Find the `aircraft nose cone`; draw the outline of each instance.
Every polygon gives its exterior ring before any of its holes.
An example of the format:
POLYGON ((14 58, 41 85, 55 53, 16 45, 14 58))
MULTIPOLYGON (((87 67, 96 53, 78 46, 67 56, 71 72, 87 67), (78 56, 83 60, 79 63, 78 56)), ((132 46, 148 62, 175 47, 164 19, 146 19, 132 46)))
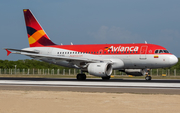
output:
POLYGON ((173 56, 170 56, 170 60, 169 61, 170 65, 174 65, 178 62, 178 58, 174 55, 171 55, 173 56))

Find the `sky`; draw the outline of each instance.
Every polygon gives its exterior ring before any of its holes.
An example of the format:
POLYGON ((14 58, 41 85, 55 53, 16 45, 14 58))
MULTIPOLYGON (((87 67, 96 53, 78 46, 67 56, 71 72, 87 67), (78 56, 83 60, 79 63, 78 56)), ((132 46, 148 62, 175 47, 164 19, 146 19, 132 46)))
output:
POLYGON ((145 42, 160 45, 166 48, 170 52, 180 58, 180 51, 178 50, 180 47, 180 4, 180 0, 1 0, 0 3, 0 60, 14 60, 29 59, 31 58, 26 56, 15 54, 11 54, 7 57, 6 51, 1 48, 10 48, 21 49, 29 47, 28 39, 24 20, 23 9, 30 9, 52 41, 58 44, 68 45, 72 42, 74 44, 102 44, 109 43, 107 44, 128 43, 143 43, 145 42))

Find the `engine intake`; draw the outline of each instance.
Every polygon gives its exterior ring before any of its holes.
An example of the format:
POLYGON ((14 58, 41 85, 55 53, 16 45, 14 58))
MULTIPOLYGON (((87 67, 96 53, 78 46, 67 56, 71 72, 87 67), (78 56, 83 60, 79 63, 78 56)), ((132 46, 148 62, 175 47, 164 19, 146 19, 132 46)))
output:
POLYGON ((89 74, 100 77, 103 77, 110 76, 112 72, 112 65, 108 63, 90 63, 88 66, 87 71, 88 69, 89 74))

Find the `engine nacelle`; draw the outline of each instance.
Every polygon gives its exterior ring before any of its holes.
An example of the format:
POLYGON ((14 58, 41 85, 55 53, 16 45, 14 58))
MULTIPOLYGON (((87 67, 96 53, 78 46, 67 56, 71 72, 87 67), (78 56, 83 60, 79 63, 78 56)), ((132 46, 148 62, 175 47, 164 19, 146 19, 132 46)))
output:
POLYGON ((124 66, 124 62, 120 59, 109 59, 113 62, 112 67, 114 69, 122 69, 124 66))
POLYGON ((112 72, 112 65, 108 63, 89 63, 87 70, 88 70, 89 74, 100 77, 103 77, 110 76, 112 72))
POLYGON ((126 72, 124 73, 135 76, 142 76, 146 74, 146 71, 142 69, 126 69, 122 72, 126 72))

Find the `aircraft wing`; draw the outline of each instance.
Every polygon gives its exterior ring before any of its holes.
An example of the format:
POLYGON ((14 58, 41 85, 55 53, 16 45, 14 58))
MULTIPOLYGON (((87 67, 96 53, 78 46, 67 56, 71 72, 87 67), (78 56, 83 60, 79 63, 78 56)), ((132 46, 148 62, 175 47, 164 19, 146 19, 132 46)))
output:
POLYGON ((84 63, 82 64, 87 63, 91 63, 95 62, 93 63, 102 62, 107 62, 111 63, 111 61, 109 60, 93 59, 84 58, 80 57, 72 57, 64 56, 52 55, 42 54, 38 54, 40 53, 36 51, 32 51, 22 50, 17 49, 3 48, 7 51, 7 55, 8 55, 12 52, 8 50, 16 51, 18 52, 13 52, 11 53, 18 54, 22 54, 30 57, 33 58, 41 60, 45 59, 58 61, 62 61, 62 60, 70 62, 77 65, 77 64, 84 63))
POLYGON ((39 54, 24 53, 21 54, 28 56, 29 56, 33 58, 42 59, 47 58, 48 59, 61 60, 65 60, 70 62, 73 61, 81 61, 89 63, 90 62, 105 62, 103 60, 95 59, 90 59, 79 57, 74 57, 60 56, 53 55, 39 54))

